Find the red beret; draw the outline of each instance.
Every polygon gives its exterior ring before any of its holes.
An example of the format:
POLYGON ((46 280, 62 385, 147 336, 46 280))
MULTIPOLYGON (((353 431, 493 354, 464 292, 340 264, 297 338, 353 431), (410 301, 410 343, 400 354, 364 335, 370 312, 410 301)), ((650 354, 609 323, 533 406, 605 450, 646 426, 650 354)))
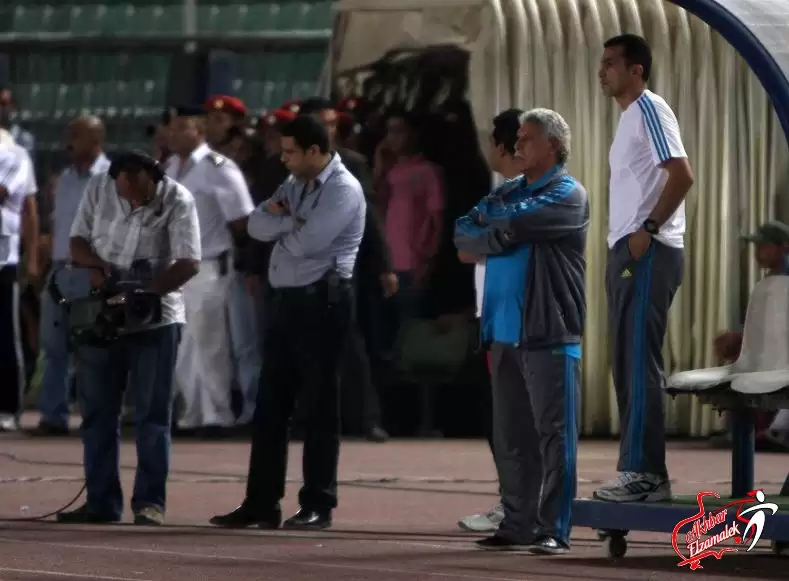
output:
POLYGON ((294 115, 298 114, 301 106, 302 100, 298 99, 292 99, 286 101, 281 105, 280 109, 292 112, 294 115))
POLYGON ((344 112, 352 112, 360 105, 361 99, 356 97, 352 97, 343 99, 337 103, 337 109, 344 112))
POLYGON ((212 96, 206 101, 205 106, 207 112, 219 111, 242 117, 247 116, 247 109, 243 101, 236 97, 223 95, 216 96, 212 96))
POLYGON ((261 116, 261 125, 265 127, 278 127, 295 119, 297 115, 295 112, 284 109, 276 109, 266 113, 262 118, 261 116))

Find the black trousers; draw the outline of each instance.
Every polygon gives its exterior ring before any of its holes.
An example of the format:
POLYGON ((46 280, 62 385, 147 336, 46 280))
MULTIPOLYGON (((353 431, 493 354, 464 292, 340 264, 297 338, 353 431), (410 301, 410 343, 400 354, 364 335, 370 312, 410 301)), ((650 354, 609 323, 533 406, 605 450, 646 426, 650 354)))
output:
POLYGON ((0 267, 0 414, 6 414, 18 417, 22 412, 25 380, 24 360, 20 319, 18 272, 17 266, 13 265, 0 267))
POLYGON ((304 485, 299 494, 299 502, 303 508, 321 511, 333 509, 337 504, 337 470, 340 440, 339 376, 349 331, 354 322, 354 297, 351 285, 330 289, 323 281, 306 287, 276 290, 271 298, 264 342, 264 361, 255 413, 246 499, 247 506, 254 511, 266 511, 276 508, 285 491, 289 425, 297 400, 304 419, 303 475, 304 485))
POLYGON ((355 289, 356 307, 356 322, 350 331, 341 377, 341 402, 343 426, 348 433, 361 434, 382 423, 379 388, 384 382, 380 372, 384 369, 381 352, 379 319, 380 309, 380 287, 376 287, 362 278, 355 289))

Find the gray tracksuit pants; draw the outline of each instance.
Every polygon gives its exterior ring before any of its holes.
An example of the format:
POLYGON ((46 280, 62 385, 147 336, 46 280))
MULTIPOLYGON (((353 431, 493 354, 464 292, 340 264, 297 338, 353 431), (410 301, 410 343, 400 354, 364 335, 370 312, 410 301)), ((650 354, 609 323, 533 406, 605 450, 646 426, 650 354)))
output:
POLYGON ((609 325, 612 341, 612 368, 621 428, 620 453, 617 469, 621 472, 637 472, 666 475, 664 416, 664 363, 662 352, 667 325, 668 313, 674 296, 682 281, 684 268, 684 250, 667 246, 654 239, 646 254, 637 261, 630 256, 626 236, 609 249, 606 279, 609 325))
POLYGON ((580 352, 571 354, 564 348, 529 351, 512 346, 493 344, 491 348, 491 368, 493 387, 493 433, 496 463, 505 515, 497 534, 517 543, 529 543, 542 536, 550 536, 569 545, 571 512, 577 484, 576 461, 579 410, 580 352))

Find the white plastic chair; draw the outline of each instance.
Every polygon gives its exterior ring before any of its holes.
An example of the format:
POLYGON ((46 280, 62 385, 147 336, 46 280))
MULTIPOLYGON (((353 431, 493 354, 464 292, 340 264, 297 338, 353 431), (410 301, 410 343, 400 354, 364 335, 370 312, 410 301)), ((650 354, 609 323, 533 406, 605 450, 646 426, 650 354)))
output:
POLYGON ((756 285, 751 294, 746 315, 741 352, 739 358, 731 365, 677 373, 668 379, 666 390, 672 393, 699 393, 728 384, 731 390, 746 394, 758 395, 772 393, 789 385, 789 276, 768 276, 756 285))

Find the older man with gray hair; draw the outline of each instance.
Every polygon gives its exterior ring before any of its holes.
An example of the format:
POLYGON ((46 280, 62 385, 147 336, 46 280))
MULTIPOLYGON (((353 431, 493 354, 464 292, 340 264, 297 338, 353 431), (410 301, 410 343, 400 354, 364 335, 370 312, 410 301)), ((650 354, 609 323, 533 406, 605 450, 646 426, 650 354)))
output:
POLYGON ((559 554, 568 551, 572 502, 575 495, 581 343, 585 319, 585 248, 589 217, 587 194, 582 185, 567 173, 564 166, 570 154, 571 132, 565 120, 554 110, 536 109, 523 113, 515 150, 524 175, 497 188, 456 224, 455 241, 462 262, 477 262, 485 257, 486 267, 481 324, 482 341, 491 351, 495 461, 500 482, 505 516, 496 534, 477 543, 482 549, 559 554))

